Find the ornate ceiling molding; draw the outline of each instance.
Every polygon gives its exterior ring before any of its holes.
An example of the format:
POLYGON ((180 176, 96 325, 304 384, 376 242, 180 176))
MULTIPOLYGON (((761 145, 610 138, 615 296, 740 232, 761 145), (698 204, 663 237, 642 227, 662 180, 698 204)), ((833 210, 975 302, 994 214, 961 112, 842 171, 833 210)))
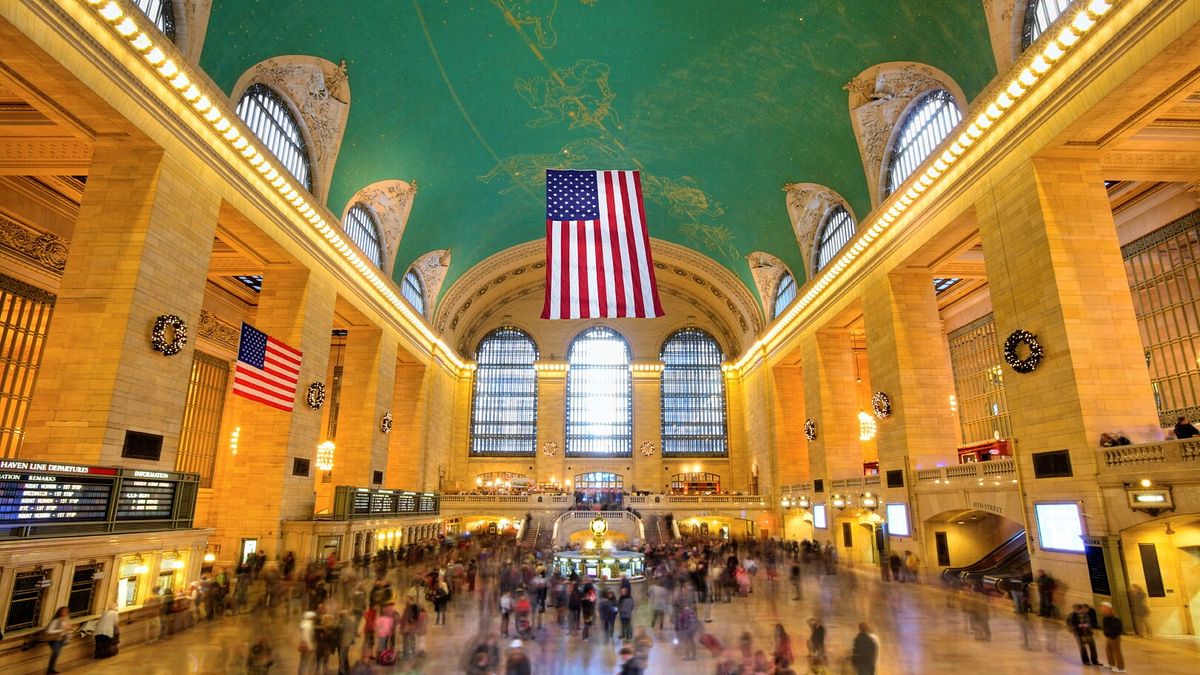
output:
POLYGON ((891 151, 896 128, 911 103, 922 94, 934 89, 943 88, 951 92, 962 110, 966 109, 967 100, 963 91, 946 73, 931 66, 912 62, 889 62, 870 67, 842 87, 849 93, 849 105, 852 123, 860 151, 873 206, 879 206, 884 195, 884 163, 891 151))
MULTIPOLYGON (((812 183, 788 183, 782 188, 786 193, 787 207, 797 241, 802 253, 804 265, 804 279, 810 278, 815 274, 814 265, 814 246, 820 227, 832 209, 840 205, 858 220, 848 202, 837 192, 823 185, 812 183)), ((769 307, 773 293, 772 286, 772 296, 763 296, 764 307, 769 307)))
POLYGON ((785 273, 790 273, 790 271, 782 260, 768 253, 758 251, 750 253, 747 257, 751 273, 757 287, 765 316, 773 315, 774 296, 780 281, 785 273))
POLYGON ((451 253, 449 249, 438 249, 427 253, 418 258, 412 265, 413 271, 420 277, 425 298, 425 306, 432 309, 435 304, 451 263, 451 253))
POLYGON ((44 232, 32 226, 0 214, 0 246, 28 262, 56 276, 62 276, 70 247, 68 241, 56 235, 44 232))
MULTIPOLYGON (((544 292, 545 247, 543 241, 532 241, 505 250, 481 262, 459 278, 446 293, 435 315, 434 326, 462 354, 468 354, 471 340, 491 317, 515 300, 544 292)), ((659 292, 681 299, 709 318, 722 333, 731 355, 739 353, 743 346, 752 342, 763 327, 762 311, 751 293, 725 267, 685 247, 652 238, 659 292)))
POLYGON ((350 101, 350 91, 345 61, 337 64, 322 58, 303 55, 286 55, 267 59, 253 66, 241 76, 235 85, 231 99, 235 106, 244 91, 252 84, 259 83, 269 86, 292 104, 303 131, 313 166, 313 194, 323 201, 328 198, 328 190, 347 123, 350 101))
POLYGON ((384 251, 384 270, 392 275, 396 262, 396 257, 417 191, 417 184, 413 181, 391 179, 375 182, 361 189, 346 204, 342 214, 343 221, 348 210, 358 203, 365 203, 378 220, 384 251))

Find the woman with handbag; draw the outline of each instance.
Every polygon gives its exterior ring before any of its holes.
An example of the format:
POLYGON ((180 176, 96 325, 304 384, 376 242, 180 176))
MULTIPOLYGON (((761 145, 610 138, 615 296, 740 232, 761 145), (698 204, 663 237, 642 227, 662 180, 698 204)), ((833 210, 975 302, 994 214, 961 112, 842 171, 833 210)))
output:
POLYGON ((116 654, 119 638, 119 629, 118 625, 119 615, 115 604, 110 604, 106 610, 100 616, 96 624, 94 640, 95 640, 95 658, 99 659, 108 658, 116 654))
POLYGON ((64 606, 57 609, 54 615, 44 632, 45 640, 49 645, 51 652, 47 670, 48 675, 59 673, 55 668, 61 651, 69 639, 72 627, 69 616, 70 613, 68 607, 64 606))

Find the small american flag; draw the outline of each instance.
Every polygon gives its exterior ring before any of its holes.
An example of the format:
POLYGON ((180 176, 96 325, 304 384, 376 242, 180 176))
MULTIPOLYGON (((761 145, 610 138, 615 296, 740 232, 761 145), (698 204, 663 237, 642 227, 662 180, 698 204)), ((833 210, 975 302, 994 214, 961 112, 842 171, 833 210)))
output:
POLYGON ((547 170, 546 185, 547 207, 547 275, 543 319, 617 318, 653 318, 663 315, 650 252, 638 171, 571 171, 547 170))
POLYGON ((296 392, 302 353, 243 322, 233 389, 234 393, 250 399, 287 412, 292 412, 296 392))

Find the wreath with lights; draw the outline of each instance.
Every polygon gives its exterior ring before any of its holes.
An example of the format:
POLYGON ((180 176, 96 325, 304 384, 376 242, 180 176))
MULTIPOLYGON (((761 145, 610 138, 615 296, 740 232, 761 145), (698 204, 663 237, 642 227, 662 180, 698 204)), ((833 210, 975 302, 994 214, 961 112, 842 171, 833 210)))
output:
POLYGON ((651 441, 647 440, 641 443, 639 447, 641 452, 644 456, 649 457, 653 455, 655 451, 655 446, 651 441))
POLYGON ((817 429, 815 421, 810 418, 805 420, 803 430, 804 428, 804 434, 807 440, 814 441, 817 436, 817 429))
POLYGON ((183 319, 175 315, 167 314, 157 316, 152 332, 151 339, 152 348, 166 356, 172 356, 179 353, 187 342, 187 326, 183 319), (167 339, 167 329, 172 330, 172 336, 170 340, 167 339))
POLYGON ((1007 364, 1015 371, 1019 373, 1029 373, 1036 369, 1044 355, 1043 350, 1035 335, 1022 329, 1018 329, 1009 335, 1004 345, 1004 357, 1007 364), (1023 344, 1028 348, 1028 356, 1021 358, 1018 353, 1018 347, 1023 344))
POLYGON ((877 418, 882 419, 889 417, 892 412, 892 406, 889 395, 881 391, 873 394, 871 403, 873 412, 877 418))
POLYGON ((553 457, 557 455, 559 448, 557 441, 550 440, 543 443, 542 449, 544 454, 548 456, 553 457))
POLYGON ((320 382, 314 382, 309 385, 306 398, 307 405, 314 410, 320 409, 324 404, 326 397, 326 388, 324 384, 320 382))
POLYGON ((393 417, 390 412, 386 412, 381 419, 380 429, 382 433, 387 434, 392 430, 393 424, 393 417))

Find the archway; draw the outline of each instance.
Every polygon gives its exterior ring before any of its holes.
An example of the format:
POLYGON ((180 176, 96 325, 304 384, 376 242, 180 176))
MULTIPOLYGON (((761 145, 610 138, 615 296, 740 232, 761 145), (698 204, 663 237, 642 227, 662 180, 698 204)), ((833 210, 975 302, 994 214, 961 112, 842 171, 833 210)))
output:
POLYGON ((1126 572, 1131 609, 1137 633, 1163 636, 1200 634, 1200 515, 1175 515, 1158 518, 1120 531, 1120 538, 1126 572))
POLYGON ((592 471, 574 475, 575 500, 577 504, 591 505, 598 505, 604 510, 619 507, 622 501, 623 483, 623 475, 611 472, 592 471))

